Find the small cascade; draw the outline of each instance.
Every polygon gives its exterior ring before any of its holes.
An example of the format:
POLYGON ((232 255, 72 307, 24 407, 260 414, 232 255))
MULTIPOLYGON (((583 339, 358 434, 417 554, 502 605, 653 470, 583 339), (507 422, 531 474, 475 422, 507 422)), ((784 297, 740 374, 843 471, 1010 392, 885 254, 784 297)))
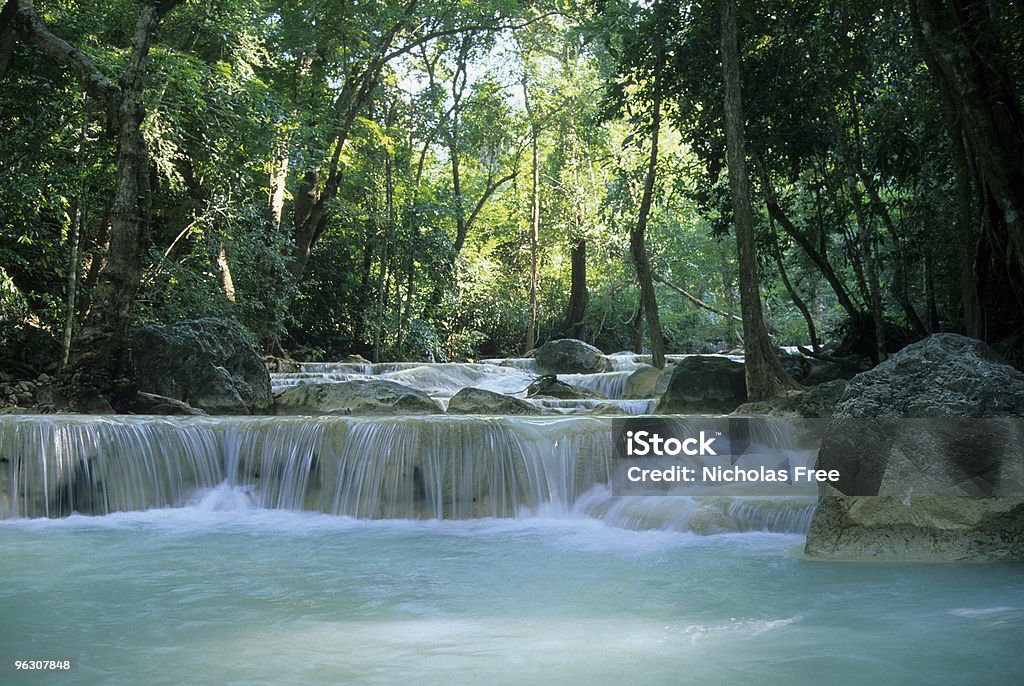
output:
POLYGON ((321 373, 307 372, 275 372, 270 375, 272 392, 276 393, 281 390, 306 382, 318 383, 325 382, 340 382, 368 378, 365 374, 357 373, 325 372, 321 373))
POLYGON ((97 514, 178 505, 197 488, 211 487, 223 479, 215 420, 206 418, 130 417, 12 416, 2 418, 0 425, 0 517, 61 517, 75 512, 97 514))
POLYGON ((611 400, 589 399, 560 399, 540 396, 526 399, 530 403, 542 408, 555 410, 563 414, 573 414, 594 413, 606 409, 620 410, 624 413, 630 415, 641 415, 650 414, 657 405, 658 399, 611 400))
POLYGON ((317 374, 329 374, 333 373, 346 374, 357 374, 365 376, 374 376, 436 363, 405 362, 368 363, 348 362, 304 362, 299 365, 302 372, 317 374))
POLYGON ((301 372, 271 373, 271 384, 274 392, 305 382, 312 383, 337 382, 361 379, 382 379, 392 381, 421 391, 435 398, 450 398, 463 388, 474 387, 523 398, 535 375, 520 369, 477 363, 387 363, 373 364, 351 363, 303 363, 301 372))
POLYGON ((221 434, 225 480, 230 484, 242 484, 251 487, 256 504, 260 507, 271 509, 304 510, 320 510, 320 473, 319 456, 324 427, 332 421, 328 418, 315 419, 253 418, 224 423, 221 434))
POLYGON ((330 437, 324 450, 338 456, 323 473, 325 512, 361 517, 386 518, 441 518, 508 517, 517 515, 521 509, 545 504, 567 513, 578 492, 607 480, 611 458, 610 427, 606 421, 585 418, 459 417, 402 417, 386 423, 367 418, 351 420, 344 425, 344 433, 330 437))
POLYGON ((491 358, 479 360, 479 363, 489 365, 523 370, 537 373, 538 369, 535 359, 531 358, 491 358))
POLYGON ((640 355, 630 352, 622 352, 605 356, 611 362, 613 371, 634 371, 645 366, 650 366, 651 362, 651 355, 640 355))
POLYGON ((479 388, 522 398, 535 376, 522 370, 475 363, 448 363, 442 364, 423 365, 386 373, 379 377, 420 390, 433 397, 451 397, 464 388, 471 387, 479 388))
POLYGON ((623 396, 628 378, 633 373, 629 371, 614 371, 612 372, 581 374, 560 374, 556 377, 565 383, 589 389, 598 392, 610 399, 619 399, 623 396))

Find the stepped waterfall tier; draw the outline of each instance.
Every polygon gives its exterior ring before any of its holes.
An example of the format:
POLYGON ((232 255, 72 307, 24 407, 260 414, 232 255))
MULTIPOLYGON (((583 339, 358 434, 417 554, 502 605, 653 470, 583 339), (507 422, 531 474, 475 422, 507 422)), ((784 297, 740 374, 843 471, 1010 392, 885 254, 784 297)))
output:
POLYGON ((600 417, 491 417, 459 416, 222 418, 25 416, 0 418, 0 517, 60 517, 75 513, 100 515, 115 512, 179 506, 189 502, 195 491, 223 484, 245 494, 254 506, 268 509, 303 510, 368 519, 460 519, 543 515, 588 515, 629 528, 664 528, 707 532, 749 530, 805 532, 813 505, 813 489, 781 498, 687 498, 637 497, 620 504, 607 487, 613 458, 612 419, 600 417))

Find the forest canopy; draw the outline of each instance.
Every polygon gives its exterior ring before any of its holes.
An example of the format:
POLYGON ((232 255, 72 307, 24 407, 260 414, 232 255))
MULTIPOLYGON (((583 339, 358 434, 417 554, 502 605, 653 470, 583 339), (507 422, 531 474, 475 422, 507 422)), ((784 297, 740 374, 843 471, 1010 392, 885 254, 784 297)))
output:
POLYGON ((278 2, 138 0, 87 2, 5 0, 0 27, 0 342, 19 365, 73 364, 85 349, 114 345, 126 326, 204 316, 225 318, 267 352, 322 360, 356 352, 372 359, 453 360, 519 354, 548 339, 575 336, 606 350, 712 351, 743 346, 737 204, 729 172, 744 161, 760 312, 773 345, 846 346, 875 359, 933 331, 963 331, 1019 357, 1024 329, 1024 123, 1020 84, 1024 60, 1024 8, 1010 0, 867 2, 860 0, 550 0, 375 0, 278 2), (727 164, 727 82, 736 86, 741 157, 727 164), (722 30, 731 11, 738 53, 731 83, 722 30))

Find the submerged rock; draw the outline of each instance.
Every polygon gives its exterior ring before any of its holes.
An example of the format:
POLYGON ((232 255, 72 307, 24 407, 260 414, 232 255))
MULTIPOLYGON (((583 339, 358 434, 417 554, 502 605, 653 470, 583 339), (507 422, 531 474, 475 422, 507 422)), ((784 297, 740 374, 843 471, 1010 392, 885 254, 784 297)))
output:
POLYGON ((453 415, 531 415, 542 414, 542 409, 521 399, 483 389, 470 387, 461 389, 449 402, 447 413, 453 415))
POLYGON ((655 412, 659 414, 710 413, 731 413, 747 400, 744 367, 742 363, 718 356, 693 356, 680 361, 673 369, 665 392, 655 412))
POLYGON ((824 485, 806 543, 806 553, 819 557, 948 560, 977 559, 1024 559, 1024 421, 1024 374, 1006 365, 986 344, 954 334, 937 334, 908 347, 873 369, 852 379, 826 432, 818 457, 818 469, 837 469, 841 477, 835 486, 824 485))
POLYGON ((613 364, 600 350, 593 346, 577 339, 560 339, 547 342, 535 350, 533 355, 538 371, 545 374, 596 373, 613 371, 613 364))
POLYGON ((225 323, 213 318, 182 321, 172 325, 148 325, 135 330, 132 335, 132 357, 139 391, 155 394, 183 402, 212 414, 269 414, 273 404, 269 374, 262 358, 244 338, 225 323))
POLYGON ((275 397, 275 409, 277 414, 292 415, 417 415, 442 413, 441 407, 424 392, 390 381, 373 379, 325 383, 303 383, 287 388, 275 397))

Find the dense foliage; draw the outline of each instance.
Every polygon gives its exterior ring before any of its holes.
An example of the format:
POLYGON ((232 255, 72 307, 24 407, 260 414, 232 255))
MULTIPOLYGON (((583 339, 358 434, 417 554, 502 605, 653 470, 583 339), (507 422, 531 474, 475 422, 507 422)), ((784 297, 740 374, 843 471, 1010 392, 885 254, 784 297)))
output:
MULTIPOLYGON (((374 359, 462 359, 522 353, 527 342, 575 334, 610 352, 637 346, 642 319, 630 243, 648 174, 653 103, 663 115, 645 240, 669 353, 741 346, 736 251, 726 169, 717 1, 539 0, 292 2, 183 2, 164 16, 146 61, 143 132, 148 151, 151 213, 140 286, 132 315, 139 323, 212 315, 232 321, 265 350, 310 358, 359 353, 374 359)), ((929 0, 901 2, 738 0, 746 136, 765 317, 778 345, 841 343, 874 358, 932 330, 961 330, 1019 352, 1024 321, 1023 169, 1024 122, 1020 89, 1024 11, 1008 0, 946 4, 929 0)), ((44 350, 59 363, 61 340, 84 322, 107 254, 119 150, 102 103, 83 93, 80 81, 26 38, 7 0, 0 30, 0 340, 10 356, 39 366, 23 349, 44 350)), ((50 31, 77 48, 114 80, 124 67, 140 2, 38 1, 34 10, 50 31)))

